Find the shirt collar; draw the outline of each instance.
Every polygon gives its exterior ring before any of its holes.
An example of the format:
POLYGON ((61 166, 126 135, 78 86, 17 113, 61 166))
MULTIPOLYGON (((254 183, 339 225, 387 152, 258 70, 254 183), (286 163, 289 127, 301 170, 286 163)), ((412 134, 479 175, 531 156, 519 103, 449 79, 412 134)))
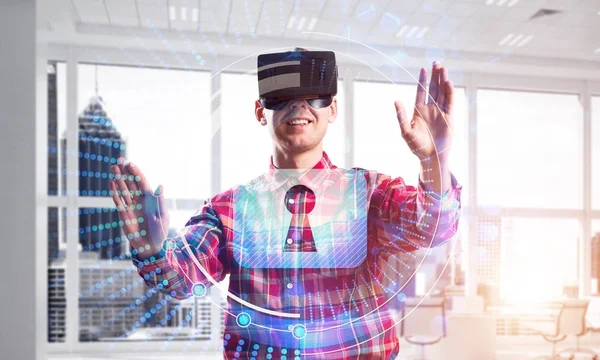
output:
POLYGON ((311 168, 297 174, 296 169, 280 169, 275 167, 273 163, 273 157, 271 154, 269 168, 266 177, 270 192, 276 190, 285 185, 287 190, 288 189, 295 185, 303 185, 313 190, 314 190, 320 187, 329 170, 337 168, 336 166, 332 164, 328 156, 324 150, 322 153, 322 158, 311 168))

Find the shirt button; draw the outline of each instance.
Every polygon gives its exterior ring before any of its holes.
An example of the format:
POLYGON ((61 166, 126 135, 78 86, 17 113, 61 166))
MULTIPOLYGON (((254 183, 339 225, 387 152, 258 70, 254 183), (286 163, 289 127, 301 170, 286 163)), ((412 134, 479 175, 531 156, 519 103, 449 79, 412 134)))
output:
POLYGON ((292 289, 293 286, 292 283, 288 283, 287 286, 288 289, 292 289))
POLYGON ((293 242, 294 241, 290 238, 288 238, 287 241, 288 244, 292 244, 293 242))

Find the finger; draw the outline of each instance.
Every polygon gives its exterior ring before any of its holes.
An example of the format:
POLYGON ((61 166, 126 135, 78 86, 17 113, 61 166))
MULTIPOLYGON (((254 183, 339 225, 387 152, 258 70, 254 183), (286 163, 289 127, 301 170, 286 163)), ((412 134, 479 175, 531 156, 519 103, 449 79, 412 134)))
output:
POLYGON ((421 68, 419 75, 419 82, 417 86, 417 92, 416 96, 415 107, 418 107, 426 104, 427 78, 427 71, 425 68, 421 68))
POLYGON ((137 188, 143 193, 141 194, 148 193, 152 193, 152 189, 149 182, 148 182, 140 168, 131 162, 130 161, 128 170, 131 175, 133 175, 136 182, 137 188))
POLYGON ((116 183, 114 179, 109 181, 109 187, 111 191, 112 189, 112 198, 114 203, 115 203, 120 220, 123 221, 128 220, 129 218, 128 212, 126 211, 122 201, 120 197, 117 193, 116 183))
POLYGON ((439 88, 438 95, 436 101, 438 105, 442 110, 442 111, 446 111, 447 107, 446 98, 447 92, 447 88, 446 84, 448 80, 448 73, 446 68, 442 67, 441 69, 440 67, 439 78, 440 76, 439 85, 440 83, 439 88))
POLYGON ((439 63, 435 60, 432 67, 432 73, 430 81, 429 90, 429 94, 428 103, 432 103, 437 100, 437 96, 439 89, 439 63))
MULTIPOLYGON (((117 163, 119 167, 120 173, 121 171, 121 176, 129 192, 129 196, 133 204, 133 199, 135 192, 136 194, 137 187, 133 179, 133 177, 129 172, 126 160, 122 157, 119 157, 117 163)), ((123 194, 124 193, 120 194, 124 197, 123 194)))
POLYGON ((411 125, 409 120, 407 117, 405 109, 403 105, 400 101, 395 101, 394 105, 396 109, 398 121, 400 126, 402 136, 404 137, 410 133, 411 129, 411 125))
POLYGON ((137 181, 135 181, 135 177, 131 172, 132 166, 131 168, 132 163, 131 162, 125 165, 125 181, 127 185, 129 190, 133 192, 132 195, 133 202, 135 203, 139 200, 141 191, 138 187, 137 181))
MULTIPOLYGON (((454 86, 452 81, 448 80, 445 84, 446 88, 446 100, 447 104, 446 107, 447 109, 446 114, 451 115, 453 111, 454 103, 454 86)), ((450 119, 453 116, 449 116, 450 119)))
POLYGON ((115 179, 118 191, 117 193, 122 197, 124 203, 128 207, 132 205, 131 195, 123 177, 123 175, 120 166, 113 165, 113 172, 115 175, 115 179))
POLYGON ((162 185, 159 185, 155 192, 147 192, 145 196, 146 200, 146 207, 145 209, 147 214, 154 214, 158 216, 161 216, 167 213, 166 201, 163 193, 163 189, 162 185))
POLYGON ((163 216, 167 213, 167 209, 165 197, 163 192, 164 190, 162 185, 159 185, 159 186, 154 194, 158 199, 158 213, 162 216, 163 216))

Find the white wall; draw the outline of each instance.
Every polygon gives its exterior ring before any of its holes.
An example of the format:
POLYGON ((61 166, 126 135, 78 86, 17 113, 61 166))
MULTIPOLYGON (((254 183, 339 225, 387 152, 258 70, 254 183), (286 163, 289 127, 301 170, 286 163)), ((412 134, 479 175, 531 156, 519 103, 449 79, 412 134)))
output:
POLYGON ((36 172, 36 159, 41 161, 40 168, 47 168, 46 157, 35 154, 46 154, 47 126, 37 126, 46 114, 45 105, 47 88, 45 80, 45 60, 41 57, 46 51, 36 49, 36 0, 31 0, 17 1, 3 1, 0 5, 0 84, 0 153, 4 157, 0 163, 0 196, 3 208, 0 218, 0 226, 3 231, 2 245, 3 255, 0 264, 1 283, 0 292, 0 347, 3 359, 46 359, 46 293, 45 274, 47 267, 46 260, 47 210, 45 206, 37 206, 40 201, 44 201, 47 191, 46 172, 36 172), (43 246, 35 246, 37 238, 43 246))

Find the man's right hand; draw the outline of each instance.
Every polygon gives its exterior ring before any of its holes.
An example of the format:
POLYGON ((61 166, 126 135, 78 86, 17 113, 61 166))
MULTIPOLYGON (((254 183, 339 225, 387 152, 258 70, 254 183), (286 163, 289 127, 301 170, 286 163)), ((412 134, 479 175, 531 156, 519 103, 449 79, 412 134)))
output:
POLYGON ((138 259, 143 260, 149 258, 160 250, 163 242, 167 237, 169 225, 169 216, 164 197, 162 185, 154 192, 140 169, 130 162, 126 164, 125 158, 120 157, 117 162, 112 168, 114 179, 110 181, 110 190, 112 190, 112 198, 117 208, 120 219, 123 223, 122 229, 129 240, 132 248, 138 250, 138 259), (144 249, 143 253, 140 248, 144 249))

